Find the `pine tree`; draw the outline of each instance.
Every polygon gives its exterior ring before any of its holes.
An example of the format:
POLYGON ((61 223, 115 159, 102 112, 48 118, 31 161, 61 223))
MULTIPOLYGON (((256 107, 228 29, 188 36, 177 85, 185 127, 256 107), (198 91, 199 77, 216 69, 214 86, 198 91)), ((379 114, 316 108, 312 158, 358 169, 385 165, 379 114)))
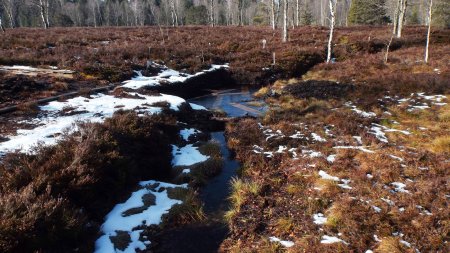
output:
POLYGON ((349 13, 348 20, 350 24, 367 24, 372 25, 379 24, 383 24, 389 21, 389 20, 386 14, 385 5, 385 0, 353 0, 351 6, 349 13))
POLYGON ((301 14, 302 24, 305 25, 311 25, 313 22, 313 16, 311 11, 309 7, 307 5, 304 10, 302 16, 301 14))

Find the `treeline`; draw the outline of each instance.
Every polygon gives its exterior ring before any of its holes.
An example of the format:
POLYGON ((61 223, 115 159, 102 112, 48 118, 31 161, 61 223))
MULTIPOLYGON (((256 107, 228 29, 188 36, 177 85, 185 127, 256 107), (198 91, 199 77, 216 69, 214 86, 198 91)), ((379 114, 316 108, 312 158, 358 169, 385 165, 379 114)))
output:
MULTIPOLYGON (((268 25, 275 27, 282 24, 284 15, 284 1, 287 1, 286 15, 290 27, 302 25, 329 25, 328 0, 0 0, 0 24, 7 28, 21 27, 78 26, 138 26, 151 25, 172 26, 195 25, 268 25)), ((339 0, 336 4, 336 26, 344 26, 358 24, 381 24, 392 23, 399 1, 407 5, 404 22, 411 25, 427 25, 428 7, 428 0, 339 0)), ((435 0, 433 25, 450 27, 450 3, 446 0, 435 0)))

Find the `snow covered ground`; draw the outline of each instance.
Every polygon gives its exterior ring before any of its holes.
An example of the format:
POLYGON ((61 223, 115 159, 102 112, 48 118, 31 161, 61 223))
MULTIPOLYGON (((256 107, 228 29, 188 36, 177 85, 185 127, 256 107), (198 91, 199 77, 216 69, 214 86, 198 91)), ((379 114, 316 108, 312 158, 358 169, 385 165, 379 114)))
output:
POLYGON ((125 81, 123 87, 133 89, 138 89, 147 86, 160 86, 162 82, 172 84, 178 83, 182 83, 186 81, 191 78, 205 74, 205 73, 214 71, 220 69, 224 68, 228 68, 227 64, 223 65, 212 65, 209 69, 192 74, 192 75, 179 72, 175 70, 170 69, 164 66, 162 71, 158 75, 149 77, 143 76, 140 71, 136 71, 137 77, 132 78, 131 80, 125 81))
MULTIPOLYGON (((151 105, 160 102, 168 102, 171 109, 177 110, 180 105, 186 101, 179 97, 164 94, 151 96, 130 92, 129 97, 125 98, 102 94, 93 95, 88 98, 80 96, 69 99, 63 102, 55 101, 40 107, 41 111, 39 117, 22 122, 31 124, 37 126, 32 129, 19 129, 15 135, 5 136, 8 140, 0 143, 0 155, 13 151, 28 152, 36 145, 40 143, 47 145, 51 145, 56 143, 60 135, 65 131, 71 132, 76 131, 76 122, 84 121, 97 122, 102 122, 105 118, 110 117, 118 110, 134 110, 142 115, 146 113, 152 114, 161 112, 161 107, 151 105)), ((191 75, 183 74, 174 70, 166 69, 156 76, 152 77, 147 77, 139 76, 128 81, 125 81, 122 87, 132 88, 136 89, 151 84, 155 84, 162 80, 173 82, 183 82, 190 78, 212 71, 222 68, 227 68, 229 65, 213 65, 210 69, 191 75)), ((14 66, 9 69, 34 70, 35 68, 24 66, 14 66)), ((195 110, 207 110, 203 106, 190 103, 191 107, 195 110)))
MULTIPOLYGON (((7 136, 10 140, 0 143, 0 153, 17 150, 24 152, 29 151, 32 147, 40 142, 48 145, 55 144, 58 139, 57 137, 65 131, 72 131, 76 130, 75 123, 79 121, 101 122, 106 118, 112 116, 114 112, 120 109, 125 110, 134 110, 141 114, 148 113, 158 113, 162 109, 151 104, 164 101, 169 103, 171 109, 178 110, 178 106, 186 101, 183 99, 172 95, 151 96, 139 95, 140 98, 118 98, 110 95, 98 94, 89 98, 81 97, 76 97, 63 102, 55 101, 51 102, 47 105, 40 107, 43 116, 26 121, 29 123, 38 126, 32 129, 21 129, 17 131, 17 135, 7 136), (61 115, 63 111, 67 114, 73 114, 67 116, 61 115)), ((132 93, 129 95, 136 95, 132 93)))
POLYGON ((169 198, 167 191, 168 188, 187 188, 187 185, 177 185, 155 181, 149 181, 139 182, 140 189, 132 193, 129 199, 123 203, 116 205, 110 213, 106 216, 105 221, 101 227, 102 236, 95 242, 95 253, 102 253, 121 252, 134 253, 137 249, 144 250, 151 242, 148 240, 141 240, 142 229, 138 229, 139 226, 147 225, 156 225, 162 222, 162 216, 167 213, 173 205, 182 203, 181 201, 169 198), (117 249, 113 243, 112 238, 118 236, 118 232, 128 234, 129 238, 128 246, 123 250, 117 249))
POLYGON ((183 147, 177 147, 176 145, 172 145, 173 149, 172 153, 173 157, 172 164, 174 166, 189 166, 198 163, 206 161, 209 157, 204 155, 199 152, 197 147, 195 147, 191 144, 189 144, 183 147))
MULTIPOLYGON (((101 228, 102 235, 96 242, 96 253, 124 252, 129 253, 133 253, 139 250, 145 250, 151 242, 148 239, 141 236, 142 231, 141 226, 156 225, 161 224, 163 215, 169 212, 172 207, 177 204, 182 204, 182 201, 169 198, 167 188, 187 188, 188 184, 178 185, 151 180, 149 181, 140 182, 139 189, 131 194, 130 198, 123 203, 117 204, 109 214, 105 217, 105 221, 101 228), (125 237, 129 238, 128 246, 123 250, 119 250, 113 241, 115 237, 119 236, 119 232, 121 237, 125 237)), ((191 144, 180 147, 173 145, 173 155, 172 166, 190 166, 207 160, 209 157, 201 154, 198 149, 191 144)), ((192 128, 180 130, 180 135, 183 139, 188 140, 190 136, 200 132, 199 130, 192 128)), ((190 169, 183 169, 182 173, 190 173, 190 169)))
MULTIPOLYGON (((165 94, 151 95, 144 95, 130 91, 126 97, 119 97, 103 94, 98 94, 87 97, 78 96, 62 102, 54 101, 40 107, 39 117, 22 122, 35 126, 31 129, 19 129, 15 135, 6 136, 8 140, 0 143, 0 155, 11 151, 30 152, 34 146, 40 143, 47 145, 55 144, 61 134, 73 132, 77 130, 76 122, 102 122, 119 110, 135 110, 139 115, 160 113, 162 109, 156 103, 167 102, 172 110, 179 111, 179 106, 187 102, 179 97, 165 94)), ((120 252, 134 252, 145 249, 151 243, 145 236, 141 236, 143 225, 156 225, 162 223, 162 218, 174 205, 183 203, 182 201, 169 198, 168 189, 173 188, 187 188, 187 184, 179 185, 155 181, 144 181, 139 184, 139 188, 123 203, 117 204, 106 217, 101 229, 102 234, 95 244, 95 252, 101 253, 120 252), (114 240, 127 240, 126 248, 120 249, 114 244, 114 240)), ((213 65, 210 69, 191 75, 183 74, 177 71, 166 69, 154 77, 143 77, 142 75, 125 82, 122 87, 136 89, 148 85, 158 85, 162 80, 174 83, 183 82, 190 78, 218 69, 229 67, 226 65, 213 65)), ((173 144, 173 166, 189 166, 206 161, 209 157, 200 153, 198 147, 189 144, 179 147, 173 144)), ((188 142, 190 136, 201 133, 198 129, 187 128, 180 131, 181 138, 188 142)), ((195 110, 207 110, 202 106, 190 103, 191 107, 195 110)), ((15 66, 14 69, 28 70, 32 71, 35 68, 27 67, 19 67, 15 66)), ((184 169, 181 173, 189 173, 191 169, 184 169)))

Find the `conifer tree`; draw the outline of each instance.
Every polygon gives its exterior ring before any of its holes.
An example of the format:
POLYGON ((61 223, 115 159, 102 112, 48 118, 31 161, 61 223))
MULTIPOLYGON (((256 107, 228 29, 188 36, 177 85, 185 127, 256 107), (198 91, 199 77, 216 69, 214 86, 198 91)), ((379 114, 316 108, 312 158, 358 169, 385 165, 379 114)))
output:
POLYGON ((385 0, 353 0, 351 6, 348 17, 349 24, 367 24, 371 25, 382 24, 388 22, 388 18, 386 14, 385 4, 385 0))

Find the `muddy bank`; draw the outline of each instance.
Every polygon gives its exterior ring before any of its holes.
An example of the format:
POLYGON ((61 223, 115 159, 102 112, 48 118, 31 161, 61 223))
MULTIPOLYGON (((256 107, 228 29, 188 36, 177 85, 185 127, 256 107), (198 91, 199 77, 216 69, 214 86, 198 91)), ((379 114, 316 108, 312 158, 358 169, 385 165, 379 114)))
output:
POLYGON ((310 80, 308 81, 300 82, 289 85, 283 88, 282 93, 289 94, 298 99, 313 98, 322 99, 339 98, 344 97, 351 92, 355 90, 355 86, 350 84, 341 84, 336 82, 328 81, 324 81, 310 80))
POLYGON ((149 86, 141 88, 142 90, 153 91, 174 95, 185 98, 191 98, 204 95, 211 93, 211 90, 218 89, 225 87, 238 87, 238 81, 234 79, 228 69, 218 69, 213 71, 204 73, 200 75, 190 78, 183 82, 173 83, 162 83, 158 86, 149 86))

